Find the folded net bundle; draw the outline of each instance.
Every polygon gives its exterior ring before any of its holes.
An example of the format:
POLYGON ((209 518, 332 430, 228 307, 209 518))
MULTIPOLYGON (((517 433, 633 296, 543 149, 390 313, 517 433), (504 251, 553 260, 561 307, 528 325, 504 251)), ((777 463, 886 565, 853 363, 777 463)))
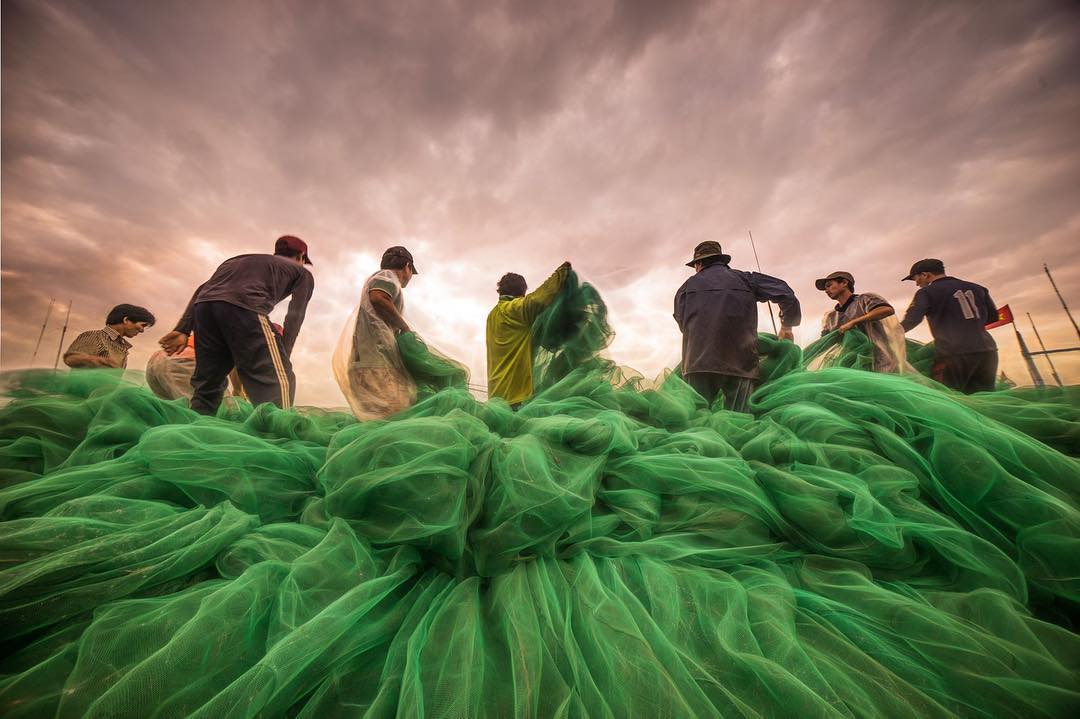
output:
MULTIPOLYGON (((859 370, 860 335, 847 333, 836 365, 810 372, 799 348, 762 335, 763 382, 746 415, 709 407, 674 372, 649 386, 596 354, 611 337, 601 299, 574 277, 536 327, 537 396, 516 413, 499 401, 481 403, 463 388, 464 379, 436 362, 416 384, 426 399, 388 420, 358 422, 350 415, 317 410, 282 411, 230 399, 216 418, 205 418, 106 372, 8 375, 7 405, 0 409, 0 710, 5 717, 354 717, 1069 716, 1078 707, 1080 567, 1080 411, 1076 391, 1013 390, 963 397, 918 376, 881 375, 859 370)), ((402 353, 427 362, 424 344, 413 344, 402 353)))

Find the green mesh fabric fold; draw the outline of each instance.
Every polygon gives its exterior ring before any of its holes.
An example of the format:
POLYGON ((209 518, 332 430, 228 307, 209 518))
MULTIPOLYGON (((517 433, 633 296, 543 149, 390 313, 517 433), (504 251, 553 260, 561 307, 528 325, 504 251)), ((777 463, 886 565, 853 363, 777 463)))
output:
POLYGON ((427 398, 390 419, 359 423, 349 415, 310 408, 287 411, 230 400, 209 419, 106 371, 9 373, 0 423, 0 711, 6 717, 854 717, 1066 717, 1080 708, 1080 395, 1077 390, 1016 389, 963 397, 917 374, 900 376, 864 372, 868 346, 858 333, 827 337, 805 349, 761 335, 762 380, 746 415, 711 407, 672 371, 651 383, 597 355, 613 336, 600 295, 574 276, 536 325, 536 396, 518 411, 471 396, 454 364, 404 335, 399 345, 427 398), (831 362, 818 372, 803 369, 827 350, 831 362))
POLYGON ((397 335, 397 343, 405 368, 417 383, 417 396, 420 401, 445 389, 466 387, 468 382, 468 369, 462 364, 431 348, 413 332, 405 332, 397 335))

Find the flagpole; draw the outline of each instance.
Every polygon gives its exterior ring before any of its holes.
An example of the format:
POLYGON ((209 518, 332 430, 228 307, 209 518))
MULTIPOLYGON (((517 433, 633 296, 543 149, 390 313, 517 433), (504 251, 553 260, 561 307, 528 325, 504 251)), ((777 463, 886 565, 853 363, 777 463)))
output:
MULTIPOLYGON (((760 262, 756 251, 756 247, 753 239, 752 232, 748 229, 749 236, 758 271, 760 273, 762 272, 760 262)), ((773 329, 775 334, 778 335, 778 332, 771 302, 767 302, 768 307, 773 329)))
POLYGON ((1046 263, 1044 263, 1044 270, 1058 298, 1062 305, 1065 312, 1073 325, 1079 339, 1080 337, 1080 328, 1073 317, 1050 272, 1046 263))
POLYGON ((54 370, 57 370, 63 347, 64 340, 68 326, 72 304, 73 300, 69 300, 69 304, 65 318, 64 324, 61 335, 55 362, 54 363, 54 370))
POLYGON ((35 348, 32 357, 30 366, 33 367, 39 350, 47 324, 51 315, 51 312, 55 302, 55 298, 50 298, 50 301, 45 318, 43 322, 35 348))
POLYGON ((1053 376, 1058 386, 1063 386, 1063 382, 1058 374, 1049 354, 1046 353, 1046 348, 1036 327, 1030 314, 1031 313, 1026 313, 1045 357, 1049 364, 1053 376))

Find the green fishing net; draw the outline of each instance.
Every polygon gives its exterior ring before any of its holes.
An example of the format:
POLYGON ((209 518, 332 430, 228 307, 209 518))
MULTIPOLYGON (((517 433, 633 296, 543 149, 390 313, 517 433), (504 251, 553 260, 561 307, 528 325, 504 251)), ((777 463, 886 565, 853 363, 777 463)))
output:
POLYGON ((202 417, 107 371, 8 374, 0 424, 0 709, 4 717, 1067 717, 1080 708, 1080 403, 1076 388, 957 395, 921 376, 880 375, 855 368, 867 352, 856 332, 845 334, 836 365, 807 371, 814 352, 762 335, 762 382, 746 415, 711 408, 672 371, 652 382, 596 354, 611 338, 600 295, 574 277, 536 325, 537 396, 518 410, 477 400, 425 345, 404 337, 398 346, 430 396, 388 420, 357 422, 350 415, 308 408, 284 411, 229 398, 216 418, 202 417))
POLYGON ((413 332, 403 332, 397 336, 397 345, 405 367, 417 384, 417 400, 423 400, 443 390, 453 388, 466 388, 468 381, 468 371, 465 365, 432 348, 413 332))

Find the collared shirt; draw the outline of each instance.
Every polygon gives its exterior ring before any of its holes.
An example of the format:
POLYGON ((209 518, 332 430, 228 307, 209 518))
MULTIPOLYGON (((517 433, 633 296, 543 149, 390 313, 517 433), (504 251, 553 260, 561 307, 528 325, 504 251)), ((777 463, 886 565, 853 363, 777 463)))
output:
POLYGON ((65 353, 65 357, 70 354, 76 353, 102 357, 108 359, 121 368, 126 368, 128 354, 133 345, 111 327, 107 326, 102 329, 83 332, 75 338, 65 353))
POLYGON ((863 293, 861 294, 853 294, 842 304, 837 304, 834 309, 826 314, 822 322, 822 336, 834 330, 842 324, 862 316, 879 307, 891 305, 882 296, 872 293, 863 293))
POLYGON ((756 379, 758 375, 757 304, 772 300, 779 305, 782 324, 789 327, 799 326, 801 319, 801 307, 793 291, 783 280, 759 273, 734 270, 726 265, 718 263, 709 266, 687 279, 675 296, 674 317, 682 332, 682 373, 707 372, 756 379))
MULTIPOLYGON (((870 338, 874 348, 873 369, 878 372, 903 372, 906 365, 906 350, 904 333, 894 315, 881 319, 863 323, 857 326, 870 338)), ((862 316, 879 307, 891 307, 890 303, 881 296, 873 293, 852 294, 843 304, 838 304, 822 319, 822 336, 837 329, 841 325, 862 316)))
POLYGON ((917 291, 900 325, 908 332, 921 323, 924 317, 928 320, 934 340, 936 358, 980 352, 996 351, 996 344, 984 325, 997 319, 997 308, 985 287, 949 276, 943 276, 917 291))

